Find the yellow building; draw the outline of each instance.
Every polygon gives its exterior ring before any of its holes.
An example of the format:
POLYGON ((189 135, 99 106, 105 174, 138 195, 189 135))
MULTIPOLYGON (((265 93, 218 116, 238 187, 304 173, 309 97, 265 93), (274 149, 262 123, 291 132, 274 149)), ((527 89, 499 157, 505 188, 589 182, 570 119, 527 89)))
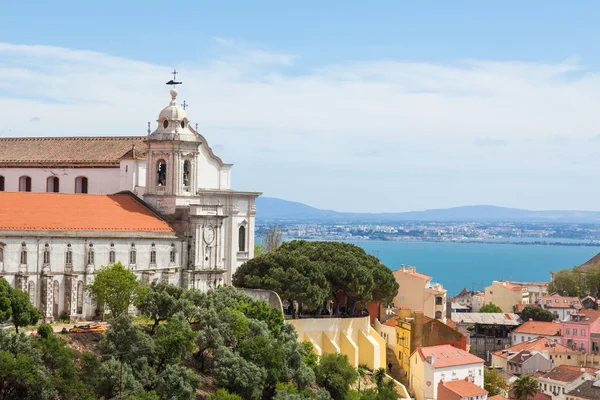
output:
POLYGON ((526 286, 516 285, 506 281, 493 281, 491 286, 485 287, 485 304, 494 304, 501 308, 504 313, 514 313, 514 306, 518 304, 529 304, 529 293, 526 286))
POLYGON ((426 317, 438 319, 444 322, 446 321, 446 291, 440 283, 431 283, 432 277, 417 272, 415 267, 410 266, 406 268, 402 265, 400 269, 393 272, 394 277, 399 285, 398 293, 394 299, 394 304, 397 308, 406 307, 416 311, 422 311, 426 317))

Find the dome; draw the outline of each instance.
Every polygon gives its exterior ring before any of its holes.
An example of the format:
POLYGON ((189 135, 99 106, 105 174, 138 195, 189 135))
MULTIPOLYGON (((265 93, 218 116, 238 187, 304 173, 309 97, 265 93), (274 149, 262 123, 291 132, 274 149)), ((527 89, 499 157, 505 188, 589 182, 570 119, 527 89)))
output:
POLYGON ((176 99, 178 92, 176 89, 172 89, 170 92, 172 99, 169 105, 162 110, 159 115, 158 122, 161 123, 165 120, 172 121, 181 121, 187 118, 186 112, 177 104, 176 99))

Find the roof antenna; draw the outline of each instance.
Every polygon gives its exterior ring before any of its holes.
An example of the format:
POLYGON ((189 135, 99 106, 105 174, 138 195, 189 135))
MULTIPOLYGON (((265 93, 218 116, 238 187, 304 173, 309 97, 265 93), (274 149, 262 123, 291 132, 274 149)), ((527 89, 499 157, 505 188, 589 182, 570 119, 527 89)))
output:
POLYGON ((173 73, 172 71, 173 77, 174 78, 169 81, 165 83, 168 85, 172 85, 174 89, 176 85, 179 85, 183 83, 180 81, 176 81, 176 76, 178 73, 176 69, 174 69, 173 73))

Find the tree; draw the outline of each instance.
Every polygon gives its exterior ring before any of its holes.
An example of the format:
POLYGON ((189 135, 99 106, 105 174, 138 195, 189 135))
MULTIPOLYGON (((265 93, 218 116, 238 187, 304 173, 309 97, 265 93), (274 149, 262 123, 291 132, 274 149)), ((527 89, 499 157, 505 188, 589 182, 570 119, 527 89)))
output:
POLYGON ((137 301, 143 295, 143 286, 137 279, 135 274, 119 262, 111 265, 102 267, 96 272, 94 282, 87 286, 87 291, 92 295, 99 305, 104 305, 108 307, 113 317, 117 317, 127 312, 129 307, 137 301))
POLYGON ((268 253, 274 250, 280 246, 282 242, 282 232, 279 230, 277 225, 273 225, 272 228, 266 230, 262 245, 265 253, 268 253))
POLYGON ((155 390, 160 399, 185 400, 191 400, 196 398, 196 391, 200 385, 200 378, 195 372, 188 368, 176 365, 168 365, 158 377, 155 390))
POLYGON ((9 319, 12 313, 10 298, 12 291, 10 284, 4 278, 0 278, 0 323, 3 323, 9 319))
POLYGON ((479 312, 482 313, 501 313, 503 312, 501 308, 498 306, 492 303, 482 306, 479 312))
POLYGON ((571 269, 563 269, 554 274, 552 281, 549 286, 549 293, 558 293, 562 295, 570 296, 583 297, 589 294, 587 288, 586 289, 585 277, 579 268, 575 268, 571 269))
POLYGON ((549 311, 536 306, 526 306, 520 314, 521 319, 524 321, 528 321, 531 319, 535 321, 541 321, 550 322, 554 320, 554 315, 549 311))
POLYGON ((107 355, 117 355, 125 362, 134 365, 141 357, 145 361, 152 358, 154 353, 154 343, 152 339, 140 326, 132 324, 131 318, 125 314, 110 320, 110 326, 99 344, 100 353, 107 355))
POLYGON ((259 244, 255 244, 254 249, 254 255, 255 257, 263 254, 264 252, 263 247, 259 244))
POLYGON ((267 374, 265 370, 246 360, 226 347, 221 347, 218 351, 219 355, 217 364, 215 369, 218 385, 233 393, 237 393, 246 399, 257 400, 262 397, 264 384, 267 377, 267 374))
POLYGON ((539 386, 538 381, 534 378, 526 375, 517 379, 514 384, 514 388, 515 398, 518 400, 527 400, 530 396, 534 396, 538 391, 539 386))
POLYGON ((386 372, 385 368, 379 368, 374 372, 373 377, 374 382, 375 382, 378 389, 382 388, 384 383, 384 380, 386 376, 386 372))
POLYGON ((39 337, 44 338, 48 338, 48 337, 53 335, 53 330, 52 325, 48 324, 42 324, 38 327, 37 332, 39 337))
POLYGON ((181 287, 161 281, 160 283, 152 282, 146 289, 143 297, 139 302, 137 306, 140 312, 155 321, 152 327, 152 334, 154 334, 155 330, 159 323, 171 317, 181 309, 181 305, 180 300, 184 291, 181 287))
POLYGON ((500 394, 508 388, 506 381, 501 377, 499 371, 496 369, 490 369, 492 370, 484 369, 484 389, 488 392, 488 396, 491 397, 500 394))
POLYGON ((155 348, 155 352, 158 359, 157 371, 160 372, 165 365, 178 363, 190 355, 194 348, 194 342, 196 338, 196 333, 190 327, 182 314, 176 314, 164 325, 160 325, 157 330, 154 338, 155 348))
POLYGON ((143 392, 143 387, 137 380, 134 375, 132 368, 129 364, 120 362, 114 358, 110 358, 109 360, 102 364, 102 368, 100 374, 100 379, 98 383, 97 390, 98 395, 102 396, 107 399, 112 399, 117 397, 121 393, 129 393, 134 394, 143 392))
POLYGON ((19 333, 19 327, 25 327, 25 326, 37 324, 41 316, 41 311, 32 305, 28 294, 17 289, 12 289, 10 300, 12 316, 12 322, 15 327, 16 332, 19 333))
POLYGON ((207 400, 242 400, 242 397, 237 394, 233 393, 229 393, 226 389, 217 389, 214 393, 209 396, 207 400))
POLYGON ((350 364, 346 355, 330 353, 322 355, 316 373, 316 379, 318 384, 326 389, 331 395, 334 400, 342 400, 348 392, 351 384, 355 382, 358 377, 358 373, 350 364))

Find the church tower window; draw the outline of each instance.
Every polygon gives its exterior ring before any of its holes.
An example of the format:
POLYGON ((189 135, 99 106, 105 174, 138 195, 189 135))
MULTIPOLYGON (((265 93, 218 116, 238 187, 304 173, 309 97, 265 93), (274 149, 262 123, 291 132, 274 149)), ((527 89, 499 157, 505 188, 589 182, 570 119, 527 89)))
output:
POLYGON ((31 177, 27 176, 23 176, 19 178, 19 191, 22 192, 31 192, 31 177))
POLYGON ((4 176, 0 176, 0 192, 5 191, 5 180, 4 176))
POLYGON ((246 251, 246 230, 245 226, 241 226, 239 227, 238 238, 238 252, 242 252, 246 251))
POLYGON ((59 191, 59 178, 54 176, 52 176, 47 178, 47 192, 51 192, 58 193, 59 191))
POLYGON ((21 265, 26 265, 27 263, 27 251, 26 244, 24 241, 21 245, 20 262, 21 265))
POLYGON ((72 266, 72 249, 71 244, 67 244, 67 250, 65 254, 65 265, 68 266, 72 266))
POLYGON ((191 164, 189 160, 185 160, 183 166, 183 183, 184 187, 189 187, 190 185, 190 178, 191 164))
POLYGON ((175 246, 173 243, 171 246, 170 255, 170 259, 169 257, 170 264, 175 264, 176 262, 176 255, 175 246))
POLYGON ((114 264, 116 261, 116 255, 114 247, 114 243, 112 243, 110 244, 109 257, 109 264, 114 264))
POLYGON ((94 255, 94 251, 93 244, 90 244, 87 256, 87 264, 90 265, 94 265, 94 260, 95 262, 94 255))
POLYGON ((156 265, 156 250, 155 245, 153 242, 152 245, 150 253, 150 264, 155 265, 156 265))
POLYGON ((164 120, 163 123, 163 128, 166 129, 167 129, 169 125, 169 121, 168 120, 164 120))
POLYGON ((45 265, 49 265, 50 263, 50 248, 48 243, 46 243, 44 247, 43 258, 43 264, 45 265))
POLYGON ((86 177, 77 177, 75 181, 75 193, 88 193, 88 178, 86 177))
POLYGON ((165 160, 162 159, 158 161, 157 166, 157 185, 160 186, 166 186, 166 180, 167 166, 165 160))
POLYGON ((129 264, 131 265, 135 265, 137 260, 137 254, 135 246, 134 242, 133 244, 132 242, 131 247, 129 254, 129 264))

